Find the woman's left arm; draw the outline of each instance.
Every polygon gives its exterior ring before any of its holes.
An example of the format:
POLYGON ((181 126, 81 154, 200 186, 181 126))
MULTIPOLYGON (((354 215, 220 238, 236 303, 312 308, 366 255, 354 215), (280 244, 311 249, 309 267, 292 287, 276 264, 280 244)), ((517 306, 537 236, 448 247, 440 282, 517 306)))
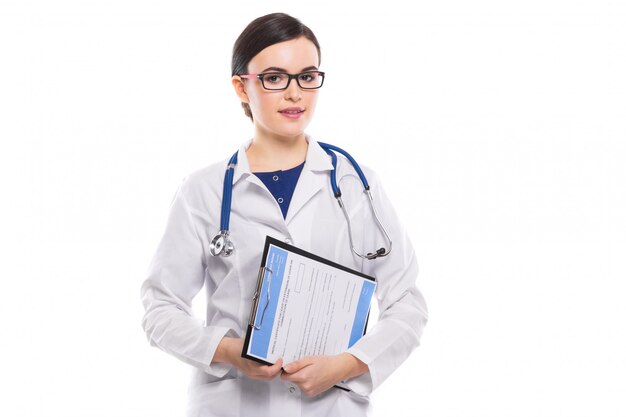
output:
MULTIPOLYGON (((368 172, 374 203, 379 215, 393 242, 392 252, 387 256, 373 260, 365 260, 364 272, 377 278, 377 288, 376 293, 379 305, 379 319, 375 326, 345 353, 339 355, 306 357, 284 366, 285 373, 280 377, 298 384, 304 393, 310 396, 316 395, 344 380, 348 387, 359 395, 368 395, 384 381, 409 355, 419 344, 420 338, 427 321, 427 308, 424 298, 415 285, 418 269, 414 249, 391 204, 375 175, 368 172)), ((377 227, 370 227, 370 234, 364 237, 368 247, 374 242, 384 241, 377 227)), ((367 219, 368 225, 375 220, 367 219)))
MULTIPOLYGON (((347 381, 347 385, 358 394, 368 395, 405 361, 409 355, 418 345, 428 318, 427 306, 423 296, 416 286, 418 270, 416 256, 408 235, 402 225, 392 205, 375 174, 370 171, 366 174, 370 182, 372 196, 381 221, 387 230, 393 242, 392 252, 384 257, 364 262, 364 272, 375 277, 377 281, 376 293, 379 309, 378 322, 358 341, 347 351, 368 366, 368 372, 347 381)), ((372 226, 365 237, 367 243, 384 241, 382 234, 377 227, 372 226)))
POLYGON ((351 354, 345 352, 337 355, 315 356, 309 356, 290 363, 283 367, 284 372, 281 375, 281 379, 292 382, 298 385, 301 391, 309 397, 315 396, 327 390, 337 384, 347 379, 355 377, 368 371, 367 365, 351 354))

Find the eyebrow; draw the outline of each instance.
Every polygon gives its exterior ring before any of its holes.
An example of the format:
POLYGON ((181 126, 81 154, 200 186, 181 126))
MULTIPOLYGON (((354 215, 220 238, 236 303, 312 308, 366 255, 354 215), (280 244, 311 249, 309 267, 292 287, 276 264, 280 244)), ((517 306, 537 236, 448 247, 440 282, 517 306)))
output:
MULTIPOLYGON (((286 69, 277 67, 269 67, 265 69, 260 73, 271 72, 282 72, 286 73, 288 72, 286 69)), ((309 71, 313 70, 317 70, 319 69, 315 66, 309 66, 302 69, 301 72, 309 71)))

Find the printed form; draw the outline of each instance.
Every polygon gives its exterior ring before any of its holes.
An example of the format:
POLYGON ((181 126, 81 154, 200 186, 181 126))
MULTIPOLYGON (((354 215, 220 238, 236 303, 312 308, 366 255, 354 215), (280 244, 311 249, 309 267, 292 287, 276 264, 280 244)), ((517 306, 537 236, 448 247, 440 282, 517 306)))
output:
POLYGON ((345 351, 363 336, 376 283, 373 279, 357 272, 350 272, 327 261, 323 262, 270 243, 265 262, 265 269, 253 326, 249 327, 247 343, 243 353, 264 362, 275 363, 280 357, 287 363, 309 355, 331 355, 340 353, 345 351))

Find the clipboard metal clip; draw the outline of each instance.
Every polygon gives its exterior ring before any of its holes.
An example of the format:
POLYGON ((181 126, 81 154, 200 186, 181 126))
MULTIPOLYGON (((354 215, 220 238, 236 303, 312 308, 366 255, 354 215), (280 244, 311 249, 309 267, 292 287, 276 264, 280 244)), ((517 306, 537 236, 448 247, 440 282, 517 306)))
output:
POLYGON ((257 280, 257 285, 253 299, 253 306, 249 319, 249 326, 250 326, 257 330, 260 330, 263 323, 263 320, 270 301, 270 290, 272 278, 272 270, 266 266, 259 268, 259 274, 257 280), (267 293, 266 302, 262 312, 259 325, 257 325, 256 321, 256 317, 258 309, 261 296, 261 292, 263 284, 266 270, 269 274, 269 279, 267 285, 267 293))

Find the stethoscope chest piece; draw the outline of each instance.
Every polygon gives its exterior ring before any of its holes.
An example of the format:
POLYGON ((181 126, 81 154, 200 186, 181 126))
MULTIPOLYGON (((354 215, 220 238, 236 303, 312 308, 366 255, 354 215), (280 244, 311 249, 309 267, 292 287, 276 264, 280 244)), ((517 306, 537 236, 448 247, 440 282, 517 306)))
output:
POLYGON ((216 256, 221 256, 227 257, 232 254, 234 250, 234 246, 232 242, 228 236, 228 232, 221 231, 220 234, 216 235, 211 242, 209 248, 211 255, 216 256))

